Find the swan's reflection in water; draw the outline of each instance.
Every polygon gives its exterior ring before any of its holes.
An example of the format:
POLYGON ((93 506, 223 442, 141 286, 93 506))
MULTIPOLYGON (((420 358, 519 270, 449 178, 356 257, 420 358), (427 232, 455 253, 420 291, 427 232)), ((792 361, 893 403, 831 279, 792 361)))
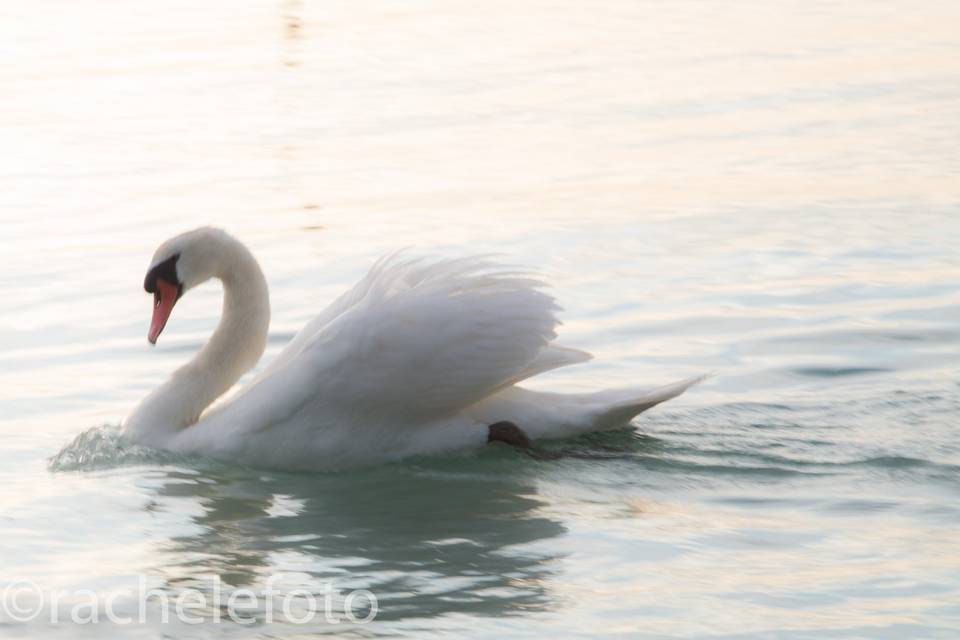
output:
POLYGON ((157 506, 173 500, 181 510, 184 500, 192 504, 191 533, 170 538, 160 546, 156 570, 170 589, 205 588, 212 576, 219 576, 226 588, 262 589, 272 574, 296 574, 307 589, 333 584, 337 590, 368 589, 378 597, 380 611, 377 620, 430 617, 450 613, 501 615, 547 608, 549 600, 546 585, 554 557, 531 544, 563 534, 562 524, 542 515, 533 479, 513 472, 517 460, 493 457, 469 461, 470 473, 462 472, 463 460, 414 466, 396 465, 345 474, 294 475, 246 470, 173 470, 166 473, 156 491, 157 506))

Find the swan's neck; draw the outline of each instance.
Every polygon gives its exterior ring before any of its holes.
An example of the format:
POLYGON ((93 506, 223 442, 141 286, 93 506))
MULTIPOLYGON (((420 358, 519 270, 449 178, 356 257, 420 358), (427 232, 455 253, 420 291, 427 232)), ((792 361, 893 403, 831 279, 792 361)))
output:
POLYGON ((168 380, 146 397, 128 419, 124 429, 138 442, 159 445, 182 429, 197 422, 204 410, 229 389, 242 375, 256 364, 265 348, 270 316, 268 288, 264 275, 251 253, 240 242, 222 249, 219 267, 213 277, 220 279, 224 288, 223 309, 219 324, 206 344, 191 361, 174 372, 168 380))

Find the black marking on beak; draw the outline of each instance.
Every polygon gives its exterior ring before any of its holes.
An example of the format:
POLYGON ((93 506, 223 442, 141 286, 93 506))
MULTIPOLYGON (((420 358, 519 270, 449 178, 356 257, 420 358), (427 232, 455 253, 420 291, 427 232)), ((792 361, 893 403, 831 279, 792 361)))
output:
POLYGON ((180 254, 176 254, 151 268, 146 275, 144 282, 144 288, 146 292, 154 294, 155 304, 159 304, 159 293, 157 289, 157 281, 161 279, 178 288, 177 301, 183 295, 183 284, 178 280, 176 269, 176 264, 180 254))

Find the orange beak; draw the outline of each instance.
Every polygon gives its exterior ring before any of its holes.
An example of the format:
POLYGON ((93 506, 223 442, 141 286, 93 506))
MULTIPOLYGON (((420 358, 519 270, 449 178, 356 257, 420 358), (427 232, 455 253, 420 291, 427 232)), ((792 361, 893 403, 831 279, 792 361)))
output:
POLYGON ((148 340, 151 344, 155 344, 167 321, 179 296, 179 287, 169 283, 165 280, 157 278, 156 283, 156 289, 154 293, 154 302, 153 315, 148 334, 148 340))

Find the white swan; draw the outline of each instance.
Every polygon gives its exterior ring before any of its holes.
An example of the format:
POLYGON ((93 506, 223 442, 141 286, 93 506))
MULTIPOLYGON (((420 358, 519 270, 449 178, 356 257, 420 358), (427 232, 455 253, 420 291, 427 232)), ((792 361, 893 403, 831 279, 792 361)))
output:
POLYGON ((217 329, 196 356, 144 399, 126 421, 123 432, 132 441, 153 447, 283 469, 322 470, 482 447, 494 439, 529 447, 529 439, 560 438, 588 431, 621 427, 638 413, 682 393, 700 377, 653 389, 634 389, 563 395, 526 390, 514 384, 544 371, 590 359, 589 353, 553 345, 556 306, 540 283, 477 257, 428 261, 395 255, 383 259, 357 284, 302 329, 272 363, 228 401, 207 409, 259 360, 265 348, 270 314, 267 281, 248 248, 220 229, 200 228, 169 239, 156 250, 143 287, 155 297, 148 339, 154 344, 181 294, 211 278, 221 279, 224 290, 223 312, 217 329))

